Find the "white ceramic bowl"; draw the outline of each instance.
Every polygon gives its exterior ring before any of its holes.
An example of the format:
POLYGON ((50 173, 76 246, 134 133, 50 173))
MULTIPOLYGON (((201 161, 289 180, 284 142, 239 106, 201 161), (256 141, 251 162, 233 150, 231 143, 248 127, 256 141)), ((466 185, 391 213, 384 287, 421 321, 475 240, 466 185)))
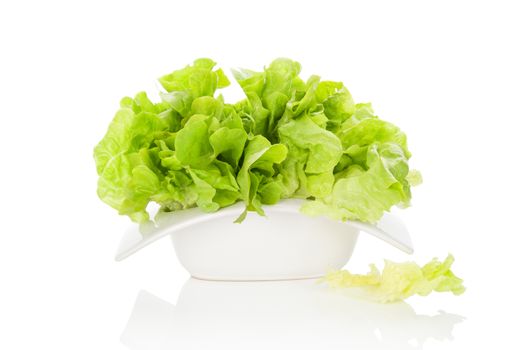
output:
POLYGON ((264 207, 266 218, 250 212, 241 224, 233 222, 244 209, 244 203, 239 203, 210 214, 205 214, 198 208, 163 214, 155 223, 151 222, 132 229, 126 233, 115 259, 121 260, 163 236, 170 235, 178 258, 181 263, 193 277, 210 280, 228 280, 237 281, 315 278, 322 276, 330 269, 340 269, 347 263, 353 251, 360 231, 369 233, 387 242, 408 253, 413 251, 411 240, 403 224, 388 212, 376 225, 353 221, 341 222, 322 217, 310 217, 298 212, 303 200, 285 200, 275 205, 264 207))

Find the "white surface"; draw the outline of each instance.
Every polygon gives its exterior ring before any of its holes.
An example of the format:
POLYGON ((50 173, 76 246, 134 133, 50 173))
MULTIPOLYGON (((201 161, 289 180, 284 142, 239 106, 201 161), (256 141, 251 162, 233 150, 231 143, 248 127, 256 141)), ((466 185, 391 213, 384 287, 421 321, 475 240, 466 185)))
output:
POLYGON ((348 348, 374 349, 422 348, 427 342, 451 340, 455 326, 466 320, 463 316, 440 311, 430 315, 419 315, 407 302, 388 305, 375 304, 351 298, 343 293, 336 293, 308 280, 252 283, 248 282, 229 283, 225 282, 211 282, 189 279, 183 286, 177 299, 164 300, 146 291, 139 292, 128 322, 122 333, 121 341, 131 350, 150 350, 153 343, 155 349, 164 350, 181 348, 186 349, 213 349, 218 344, 228 344, 235 348, 268 349, 278 344, 292 348, 314 344, 320 349, 324 348, 321 339, 328 339, 348 348), (254 344, 253 337, 261 339, 254 344), (258 337, 262 330, 264 338, 258 337))
POLYGON ((342 268, 348 261, 354 249, 360 230, 381 239, 407 253, 413 253, 413 248, 410 236, 404 224, 392 214, 386 213, 376 225, 351 221, 342 222, 323 217, 310 217, 300 213, 300 209, 305 200, 289 199, 270 206, 264 206, 265 217, 251 211, 242 223, 234 222, 245 209, 243 201, 213 213, 205 214, 198 208, 169 213, 163 213, 154 221, 149 221, 139 226, 134 224, 125 232, 116 255, 116 260, 120 261, 165 236, 170 236, 179 261, 193 277, 209 280, 236 281, 250 281, 317 278, 322 277, 327 271, 342 268))
MULTIPOLYGON (((91 157, 92 147, 101 138, 122 97, 146 88, 154 92, 153 78, 203 56, 213 56, 223 67, 242 66, 255 69, 269 63, 276 56, 290 56, 302 62, 305 76, 312 73, 345 82, 357 101, 372 101, 378 115, 399 125, 408 134, 413 166, 423 171, 424 184, 414 190, 413 208, 399 212, 411 232, 416 251, 412 259, 422 263, 437 255, 442 259, 450 251, 458 258, 453 270, 466 281, 467 291, 461 298, 442 294, 409 299, 406 306, 356 306, 355 299, 280 292, 263 293, 289 306, 281 311, 252 302, 246 319, 258 313, 277 321, 251 327, 244 335, 254 344, 273 342, 272 349, 291 348, 287 341, 312 340, 302 348, 345 348, 338 339, 325 337, 335 323, 343 330, 337 336, 382 348, 413 349, 419 335, 396 326, 435 318, 441 309, 448 315, 460 315, 465 320, 445 316, 445 328, 454 324, 451 339, 428 339, 420 349, 514 349, 523 344, 524 285, 522 256, 525 239, 523 216, 525 192, 523 184, 525 66, 523 9, 520 1, 359 2, 326 1, 314 2, 270 1, 229 5, 226 1, 202 2, 114 1, 70 2, 4 1, 0 3, 0 85, 1 110, 0 145, 1 240, 0 249, 0 349, 131 349, 120 340, 148 341, 147 328, 132 328, 142 321, 140 307, 149 303, 138 297, 141 289, 174 306, 188 275, 176 261, 170 244, 156 244, 120 264, 113 261, 114 250, 129 223, 97 200, 95 167, 91 157), (268 336, 289 330, 292 337, 284 342, 268 336), (355 330, 353 314, 372 321, 355 330)), ((407 255, 363 234, 347 267, 358 272, 366 271, 367 264, 386 258, 401 262, 407 255)), ((162 302, 147 315, 168 328, 193 311, 191 302, 174 323, 163 323, 163 311, 169 318, 173 309, 162 302)), ((202 319, 203 329, 223 319, 227 325, 229 314, 216 305, 217 314, 202 319)), ((220 336, 241 334, 235 324, 220 336)), ((232 348, 218 342, 214 348, 232 348)), ((227 100, 239 94, 234 88, 227 100)), ((208 292, 196 286, 195 294, 208 292)))

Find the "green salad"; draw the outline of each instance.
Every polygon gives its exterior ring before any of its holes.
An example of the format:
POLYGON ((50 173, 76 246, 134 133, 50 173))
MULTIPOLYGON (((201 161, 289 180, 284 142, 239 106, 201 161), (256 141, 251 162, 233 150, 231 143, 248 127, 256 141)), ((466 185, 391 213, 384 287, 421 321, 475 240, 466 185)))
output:
POLYGON ((237 221, 242 221, 249 210, 264 215, 262 205, 274 204, 285 198, 303 198, 305 202, 301 210, 308 215, 326 215, 338 220, 355 220, 375 222, 394 205, 407 206, 411 198, 411 186, 420 181, 419 173, 410 171, 408 161, 410 157, 405 134, 396 126, 377 117, 369 103, 356 103, 342 82, 324 81, 315 74, 305 81, 299 75, 301 68, 300 63, 284 58, 276 59, 262 71, 243 69, 233 70, 234 77, 247 97, 235 103, 228 103, 216 90, 229 86, 230 82, 223 70, 215 68, 216 62, 202 57, 191 65, 163 76, 158 80, 164 89, 160 94, 160 102, 152 102, 144 91, 133 97, 124 97, 105 135, 95 148, 94 153, 98 175, 98 196, 107 204, 136 222, 144 222, 150 219, 146 207, 152 202, 158 203, 161 211, 174 211, 198 206, 203 212, 213 212, 240 201, 245 203, 246 209, 237 221))

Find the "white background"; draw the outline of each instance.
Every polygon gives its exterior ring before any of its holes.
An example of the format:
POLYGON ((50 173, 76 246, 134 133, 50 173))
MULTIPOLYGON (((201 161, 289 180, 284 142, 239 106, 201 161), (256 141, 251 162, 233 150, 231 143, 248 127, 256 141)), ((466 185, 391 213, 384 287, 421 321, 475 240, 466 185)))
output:
MULTIPOLYGON (((252 343, 251 347, 345 348, 343 344, 358 344, 360 348, 423 348, 427 349, 518 348, 523 345, 524 283, 523 240, 525 97, 524 11, 518 1, 409 1, 368 2, 333 1, 294 1, 229 2, 225 1, 102 1, 16 1, 0 3, 0 218, 0 349, 155 349, 167 344, 174 347, 193 331, 205 343, 218 342, 209 348, 225 348, 227 343, 252 343), (456 257, 455 272, 466 280, 467 291, 463 296, 441 295, 413 298, 397 306, 361 305, 350 298, 331 295, 295 297, 293 289, 274 287, 269 297, 260 289, 245 292, 260 294, 251 304, 226 286, 206 292, 197 285, 185 285, 186 293, 204 293, 202 299, 181 298, 182 305, 174 306, 188 275, 178 263, 168 241, 160 241, 119 264, 112 259, 122 231, 132 224, 98 200, 92 149, 104 133, 123 95, 132 95, 141 90, 155 91, 154 79, 201 56, 209 56, 225 68, 240 67, 259 69, 281 55, 301 61, 304 78, 313 73, 327 79, 344 81, 357 101, 372 101, 379 116, 397 124, 408 134, 413 166, 423 171, 424 184, 414 190, 413 206, 400 213, 413 235, 416 252, 411 258, 367 236, 362 238, 348 267, 358 272, 383 259, 424 261, 452 252, 456 257), (416 322, 436 315, 439 310, 465 318, 449 331, 442 330, 453 321, 416 322), (165 302, 147 304, 143 297, 154 296, 165 302), (361 320, 370 322, 356 333, 361 320), (207 297, 217 301, 206 306, 207 297)), ((240 96, 236 86, 224 94, 231 99, 240 96)))

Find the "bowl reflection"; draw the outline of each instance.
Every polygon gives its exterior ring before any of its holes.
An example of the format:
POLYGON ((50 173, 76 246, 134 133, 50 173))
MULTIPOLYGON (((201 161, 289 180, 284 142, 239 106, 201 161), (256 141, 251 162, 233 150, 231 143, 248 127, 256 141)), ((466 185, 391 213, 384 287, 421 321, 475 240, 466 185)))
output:
POLYGON ((131 350, 154 349, 193 349, 220 348, 225 345, 230 349, 240 348, 259 349, 300 346, 307 349, 338 348, 356 347, 360 349, 422 349, 425 342, 429 339, 440 341, 451 339, 454 326, 464 320, 463 316, 440 312, 435 315, 418 315, 407 303, 400 303, 383 305, 360 300, 330 289, 311 280, 268 282, 213 282, 189 279, 183 287, 175 305, 159 298, 146 291, 140 291, 129 320, 121 338, 122 343, 131 350))

